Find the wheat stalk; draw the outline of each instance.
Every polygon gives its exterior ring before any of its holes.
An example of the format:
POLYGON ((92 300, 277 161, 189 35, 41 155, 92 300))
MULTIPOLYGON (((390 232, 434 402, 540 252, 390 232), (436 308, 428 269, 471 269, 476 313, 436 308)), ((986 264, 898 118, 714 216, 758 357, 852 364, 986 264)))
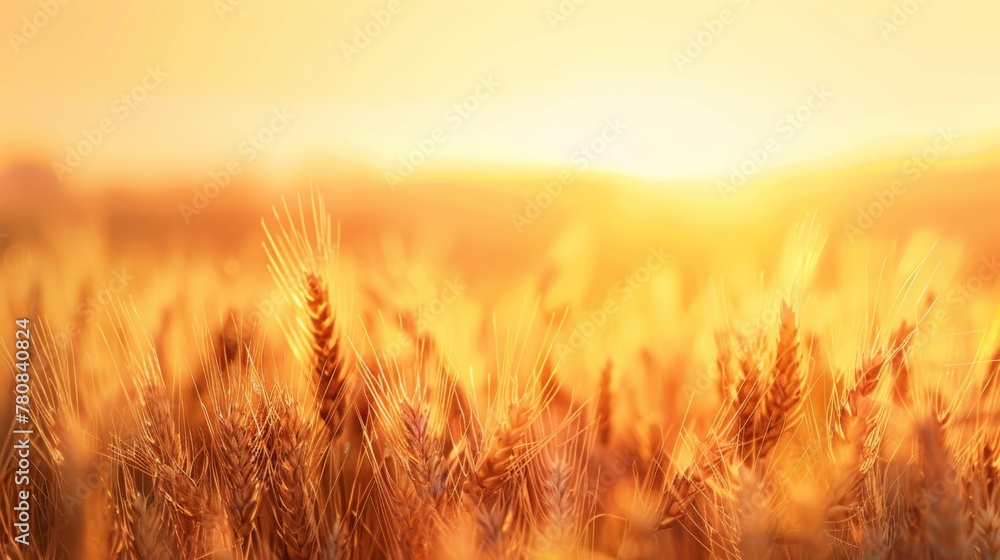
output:
POLYGON ((308 221, 302 200, 298 200, 298 220, 294 217, 283 198, 284 215, 272 208, 279 227, 273 234, 264 221, 267 242, 264 246, 271 274, 278 286, 298 311, 298 316, 292 320, 280 322, 292 351, 312 373, 319 414, 335 437, 339 436, 345 416, 344 407, 348 399, 347 357, 343 350, 336 323, 336 316, 326 276, 330 261, 336 257, 336 245, 333 241, 330 217, 326 212, 323 199, 314 188, 311 198, 311 210, 308 221))
POLYGON ((219 489, 231 527, 236 545, 246 559, 257 549, 253 544, 254 534, 259 530, 258 515, 262 505, 263 483, 260 467, 264 453, 260 430, 253 421, 250 406, 243 397, 233 395, 229 404, 217 417, 214 460, 218 468, 216 485, 219 489))
POLYGON ((312 273, 307 273, 305 277, 306 294, 305 298, 309 322, 310 340, 312 352, 312 367, 319 405, 319 415, 335 434, 339 433, 344 417, 344 401, 346 397, 346 375, 345 360, 341 347, 341 343, 335 331, 335 321, 327 288, 322 278, 312 273))
POLYGON ((597 437, 598 443, 602 446, 606 446, 610 443, 612 430, 613 397, 611 386, 611 376, 613 365, 609 359, 600 373, 597 405, 595 413, 597 424, 597 437))
POLYGON ((801 418, 801 407, 804 390, 804 378, 801 371, 801 361, 798 328, 794 311, 787 303, 783 303, 780 312, 780 323, 773 378, 766 397, 764 410, 769 419, 758 422, 765 426, 758 443, 758 458, 766 457, 775 446, 781 435, 795 426, 801 418))
POLYGON ((934 555, 943 560, 961 559, 966 557, 969 540, 966 533, 967 519, 958 483, 958 476, 945 440, 946 421, 936 416, 924 421, 919 427, 918 431, 924 480, 924 497, 928 505, 927 511, 926 534, 927 540, 934 555))
MULTIPOLYGON (((263 304, 255 278, 249 273, 219 298, 203 304, 207 314, 228 311, 233 319, 190 340, 164 318, 152 341, 138 319, 174 316, 173 323, 199 312, 181 297, 156 307, 168 292, 137 296, 129 312, 119 300, 75 339, 84 345, 75 353, 40 344, 33 360, 32 400, 37 437, 32 440, 33 531, 37 549, 13 546, 18 456, 0 457, 0 556, 4 558, 157 558, 372 559, 434 558, 1000 558, 997 386, 1000 368, 991 333, 979 342, 965 324, 984 315, 953 310, 963 331, 915 346, 918 326, 902 321, 891 335, 876 328, 886 315, 894 325, 908 290, 892 303, 871 302, 871 317, 837 326, 841 294, 817 286, 807 310, 782 301, 775 328, 755 337, 704 322, 700 305, 682 305, 682 317, 624 311, 575 353, 554 356, 555 325, 536 333, 532 321, 548 315, 555 294, 545 294, 546 311, 526 311, 502 338, 506 299, 488 324, 491 299, 455 305, 453 336, 443 324, 432 339, 418 322, 421 316, 400 319, 418 342, 417 351, 390 356, 374 319, 384 309, 402 309, 392 290, 423 281, 419 262, 409 262, 393 251, 391 242, 366 253, 357 288, 343 281, 330 218, 316 190, 308 201, 275 206, 264 244, 271 279, 279 286, 263 304), (245 334, 235 319, 240 310, 269 308, 286 337, 245 334), (718 370, 718 386, 686 386, 693 372, 718 370), (391 289, 374 290, 383 272, 403 280, 391 289), (848 340, 877 340, 873 348, 852 348, 848 340), (367 345, 350 336, 356 325, 364 326, 367 345), (358 324, 349 305, 363 301, 358 324), (968 363, 971 375, 949 375, 968 363)), ((36 293, 32 300, 60 317, 59 298, 36 293)), ((15 425, 14 410, 0 409, 3 425, 15 425)), ((813 268, 817 256, 809 252, 796 268, 813 268)))
POLYGON ((279 392, 269 400, 264 430, 270 453, 268 458, 269 470, 265 489, 271 517, 270 522, 276 538, 272 543, 280 557, 290 560, 306 560, 316 557, 319 549, 319 519, 317 509, 317 491, 314 487, 315 451, 310 427, 291 403, 289 395, 279 392))
POLYGON ((538 414, 537 403, 532 400, 524 399, 509 404, 506 420, 492 440, 472 474, 472 481, 476 490, 484 496, 490 497, 500 490, 504 483, 518 468, 518 448, 524 444, 526 435, 531 424, 538 414))

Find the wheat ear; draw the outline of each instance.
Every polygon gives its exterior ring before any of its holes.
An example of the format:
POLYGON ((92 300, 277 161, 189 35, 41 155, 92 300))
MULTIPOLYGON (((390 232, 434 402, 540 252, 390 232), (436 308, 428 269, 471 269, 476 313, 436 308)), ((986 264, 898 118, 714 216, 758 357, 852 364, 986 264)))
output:
POLYGON ((335 321, 332 306, 326 284, 320 276, 308 272, 305 276, 306 298, 312 356, 312 370, 317 393, 320 417, 335 433, 339 433, 344 417, 344 404, 346 380, 345 362, 340 341, 335 329, 335 321))
POLYGON ((964 559, 969 541, 966 531, 967 522, 958 477, 951 453, 945 442, 945 419, 936 416, 924 421, 918 428, 918 437, 921 453, 921 461, 924 477, 924 491, 927 502, 926 538, 935 557, 943 560, 964 559))
POLYGON ((280 325, 294 354, 312 373, 318 412, 335 437, 340 435, 348 389, 346 357, 337 327, 335 310, 327 277, 330 262, 336 258, 337 246, 333 240, 330 216, 326 212, 324 202, 317 190, 313 189, 308 221, 302 200, 298 199, 298 210, 296 218, 283 198, 283 216, 276 207, 272 209, 278 226, 274 233, 263 223, 267 241, 264 245, 268 261, 268 268, 277 285, 297 310, 293 319, 281 321, 280 325))
POLYGON ((309 425, 299 414, 288 395, 280 393, 272 396, 268 406, 266 438, 270 447, 270 471, 267 488, 271 514, 271 525, 277 533, 277 539, 272 544, 279 547, 279 555, 290 560, 311 560, 319 551, 317 493, 312 481, 315 453, 309 425))
POLYGON ((255 551, 252 539, 258 530, 258 515, 262 504, 263 483, 260 470, 263 453, 261 434, 252 417, 248 404, 241 396, 231 395, 231 404, 219 414, 215 434, 215 463, 218 467, 218 479, 216 485, 220 491, 236 545, 245 558, 250 558, 255 551))
POLYGON ((796 425, 801 418, 801 408, 804 390, 804 379, 801 372, 801 362, 798 327, 794 310, 786 303, 782 303, 780 314, 780 323, 774 370, 774 377, 766 396, 766 412, 769 417, 759 443, 759 457, 766 457, 775 446, 780 436, 796 425))

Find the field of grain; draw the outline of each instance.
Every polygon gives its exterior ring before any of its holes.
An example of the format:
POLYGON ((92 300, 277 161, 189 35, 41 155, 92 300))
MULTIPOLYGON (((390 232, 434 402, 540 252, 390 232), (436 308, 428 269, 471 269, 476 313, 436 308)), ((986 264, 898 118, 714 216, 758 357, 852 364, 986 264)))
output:
POLYGON ((238 559, 659 559, 1000 559, 1000 318, 995 278, 1000 270, 995 191, 969 176, 997 177, 988 167, 939 172, 866 225, 857 221, 886 182, 871 168, 785 178, 803 188, 763 186, 725 203, 712 191, 654 190, 599 176, 567 193, 520 233, 515 218, 539 183, 496 175, 415 185, 400 193, 320 176, 275 189, 236 183, 194 216, 183 215, 190 190, 64 191, 31 166, 6 171, 0 211, 3 297, 0 302, 4 442, 0 502, 3 558, 238 559), (29 478, 20 481, 19 441, 30 441, 29 478), (21 490, 30 492, 28 520, 21 517, 21 490))

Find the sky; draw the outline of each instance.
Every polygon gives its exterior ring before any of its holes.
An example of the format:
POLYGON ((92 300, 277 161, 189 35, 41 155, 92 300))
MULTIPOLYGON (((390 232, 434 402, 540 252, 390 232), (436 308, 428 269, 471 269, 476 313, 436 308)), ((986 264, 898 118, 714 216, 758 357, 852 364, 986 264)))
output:
POLYGON ((81 182, 123 172, 207 174, 231 164, 274 173, 292 173, 322 159, 365 163, 387 176, 425 173, 478 164, 615 172, 650 179, 720 178, 752 158, 763 168, 777 169, 888 143, 918 149, 933 142, 943 126, 967 134, 1000 126, 1000 3, 975 0, 846 0, 835 4, 813 0, 726 0, 698 2, 668 0, 344 1, 176 0, 168 2, 49 0, 7 0, 0 9, 0 102, 0 159, 32 154, 52 164, 63 180, 81 182))

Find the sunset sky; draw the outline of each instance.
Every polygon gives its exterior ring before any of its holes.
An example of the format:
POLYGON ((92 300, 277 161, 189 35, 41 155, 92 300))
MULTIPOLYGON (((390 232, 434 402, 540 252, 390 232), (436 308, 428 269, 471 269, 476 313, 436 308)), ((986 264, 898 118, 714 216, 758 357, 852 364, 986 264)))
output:
POLYGON ((309 163, 326 159, 364 163, 381 172, 397 170, 401 158, 431 141, 434 149, 416 173, 475 163, 578 169, 583 166, 646 178, 718 178, 772 138, 776 148, 763 165, 772 169, 879 145, 915 150, 932 143, 938 128, 948 126, 978 139, 1000 124, 1000 4, 983 0, 847 0, 835 4, 813 0, 724 0, 705 2, 634 0, 381 1, 369 2, 179 0, 155 3, 120 0, 58 3, 29 0, 8 0, 0 10, 5 45, 0 52, 0 142, 5 162, 25 155, 66 164, 66 147, 88 141, 85 131, 107 126, 92 153, 81 158, 66 180, 82 182, 120 173, 149 174, 176 172, 202 176, 236 159, 241 165, 276 174, 301 172, 309 163), (580 160, 579 148, 603 136, 603 149, 580 160), (250 135, 272 140, 258 150, 246 142, 250 135), (620 133, 606 134, 607 122, 620 123, 620 133), (120 98, 137 87, 141 100, 120 98), (793 129, 786 114, 799 110, 793 129))

